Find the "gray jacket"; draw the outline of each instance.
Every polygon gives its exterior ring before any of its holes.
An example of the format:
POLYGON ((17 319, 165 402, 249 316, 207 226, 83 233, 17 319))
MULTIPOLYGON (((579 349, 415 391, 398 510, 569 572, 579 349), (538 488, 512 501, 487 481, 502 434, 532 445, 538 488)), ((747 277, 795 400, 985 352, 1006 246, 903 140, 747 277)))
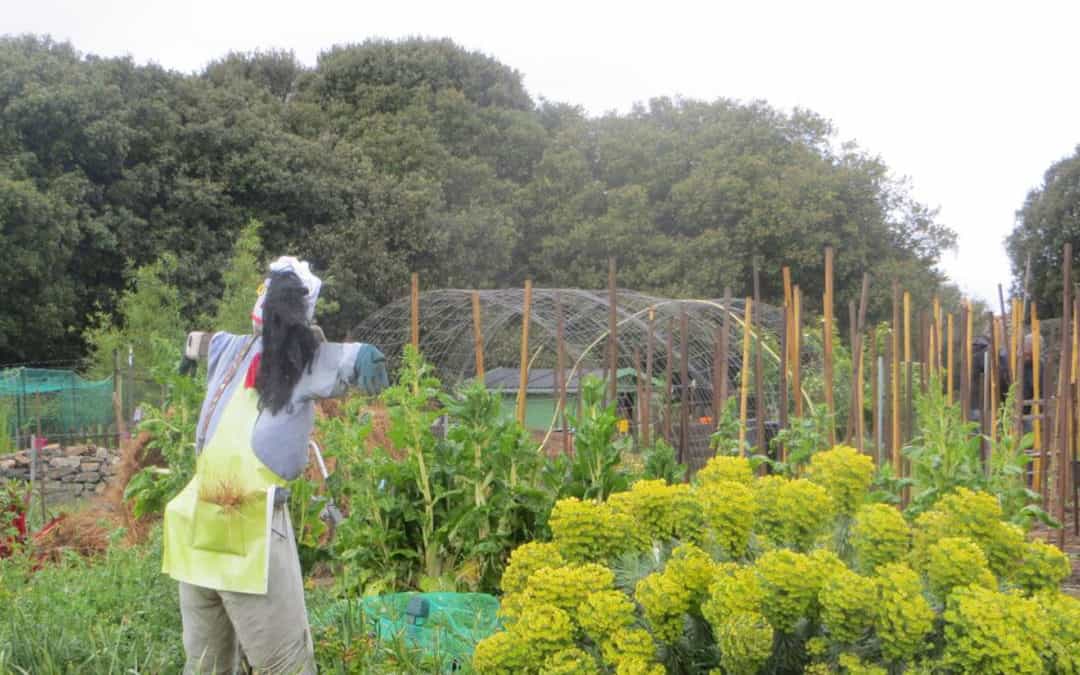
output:
MULTIPOLYGON (((251 446, 256 456, 277 475, 288 481, 297 478, 305 468, 308 458, 308 443, 314 422, 314 402, 319 399, 339 397, 356 384, 355 364, 361 343, 323 343, 319 344, 310 372, 305 371, 294 390, 292 404, 273 414, 268 411, 261 412, 253 425, 251 446)), ((208 356, 208 395, 203 404, 197 429, 202 431, 213 396, 251 337, 219 332, 211 338, 208 356)), ((204 435, 200 433, 196 439, 196 453, 200 452, 215 432, 221 415, 238 387, 243 387, 246 374, 253 358, 261 351, 261 338, 257 337, 213 411, 204 435)))

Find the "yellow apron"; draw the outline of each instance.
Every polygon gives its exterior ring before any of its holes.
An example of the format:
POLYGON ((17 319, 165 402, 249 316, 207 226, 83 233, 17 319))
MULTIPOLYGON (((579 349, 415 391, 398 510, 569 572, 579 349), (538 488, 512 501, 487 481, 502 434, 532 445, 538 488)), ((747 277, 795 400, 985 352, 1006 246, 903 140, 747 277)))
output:
POLYGON ((271 520, 274 506, 274 490, 287 484, 259 460, 251 448, 252 431, 258 415, 257 392, 239 385, 222 413, 215 432, 200 454, 193 479, 166 507, 163 526, 163 572, 176 580, 215 590, 257 594, 266 594, 267 590, 271 520))

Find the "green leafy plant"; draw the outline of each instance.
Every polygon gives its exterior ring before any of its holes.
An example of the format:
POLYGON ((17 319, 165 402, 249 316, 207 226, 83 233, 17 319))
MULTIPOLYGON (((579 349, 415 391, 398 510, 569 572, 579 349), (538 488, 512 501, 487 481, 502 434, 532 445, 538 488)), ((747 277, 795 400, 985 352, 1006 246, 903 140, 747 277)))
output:
POLYGON ((647 479, 660 479, 670 484, 682 482, 686 474, 687 467, 677 462, 675 449, 660 437, 651 446, 643 450, 644 462, 644 470, 643 477, 647 479))
POLYGON ((615 402, 603 405, 605 382, 599 378, 590 376, 583 378, 581 385, 582 404, 580 415, 567 414, 575 431, 574 455, 569 461, 569 474, 561 494, 584 498, 604 499, 614 492, 625 490, 629 484, 629 475, 621 466, 623 444, 616 442, 616 426, 618 421, 615 402))
POLYGON ((823 406, 818 406, 809 415, 793 418, 790 422, 789 427, 778 432, 773 438, 770 443, 774 457, 758 457, 768 463, 775 473, 790 476, 798 476, 811 459, 813 455, 830 447, 828 428, 831 419, 823 406), (782 446, 787 449, 787 457, 785 461, 778 460, 782 446))

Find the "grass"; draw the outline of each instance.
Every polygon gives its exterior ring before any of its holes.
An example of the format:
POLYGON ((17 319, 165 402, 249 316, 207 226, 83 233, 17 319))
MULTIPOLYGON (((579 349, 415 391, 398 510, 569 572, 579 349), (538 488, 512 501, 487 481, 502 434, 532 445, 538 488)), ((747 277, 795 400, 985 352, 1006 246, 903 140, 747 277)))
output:
MULTIPOLYGON (((156 527, 147 543, 134 547, 122 546, 123 532, 113 532, 113 542, 105 554, 88 560, 68 551, 60 560, 33 571, 33 561, 24 554, 0 562, 0 675, 174 673, 183 670, 182 628, 176 583, 161 573, 161 529, 156 527)), ((313 632, 319 672, 341 675, 366 674, 436 673, 442 671, 446 657, 423 655, 400 639, 381 642, 373 641, 353 612, 347 612, 313 632)), ((309 614, 321 612, 337 600, 329 589, 310 589, 307 594, 309 614)))

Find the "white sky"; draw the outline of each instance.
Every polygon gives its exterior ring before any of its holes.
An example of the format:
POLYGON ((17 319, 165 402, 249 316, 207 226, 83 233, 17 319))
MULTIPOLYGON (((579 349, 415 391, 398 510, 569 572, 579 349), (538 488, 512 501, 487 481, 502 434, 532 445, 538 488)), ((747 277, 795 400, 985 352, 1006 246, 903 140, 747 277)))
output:
POLYGON ((672 0, 638 4, 624 0, 547 0, 543 2, 291 0, 0 0, 0 33, 38 33, 69 40, 84 53, 130 56, 182 71, 194 71, 231 50, 279 47, 293 49, 302 62, 313 64, 319 52, 333 44, 359 42, 369 37, 448 36, 469 49, 478 49, 521 71, 532 96, 582 105, 589 113, 628 109, 632 103, 660 95, 700 98, 764 99, 779 107, 805 106, 834 121, 841 140, 851 139, 883 158, 896 174, 910 177, 916 198, 940 210, 940 219, 959 233, 958 253, 945 255, 944 270, 968 292, 996 303, 996 284, 1010 281, 1003 241, 1028 190, 1040 184, 1045 169, 1080 145, 1080 57, 1077 52, 1080 2, 915 2, 689 2, 672 0))

